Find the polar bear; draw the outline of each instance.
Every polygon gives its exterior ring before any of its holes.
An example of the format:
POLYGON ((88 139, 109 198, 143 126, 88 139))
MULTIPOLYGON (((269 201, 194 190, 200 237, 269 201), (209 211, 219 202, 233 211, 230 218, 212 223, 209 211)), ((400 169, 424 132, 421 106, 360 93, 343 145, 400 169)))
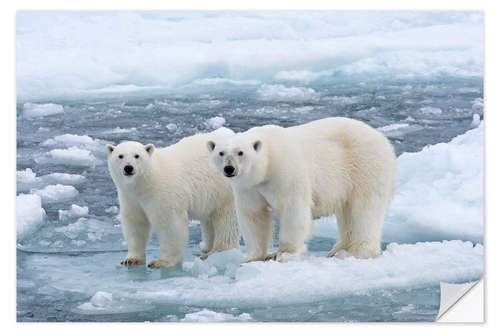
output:
POLYGON ((340 238, 328 255, 333 256, 343 249, 349 255, 361 258, 372 258, 380 253, 381 234, 385 215, 393 195, 396 182, 396 161, 393 147, 384 135, 371 127, 359 121, 341 117, 320 119, 303 125, 286 128, 272 125, 257 127, 223 140, 208 140, 207 146, 214 164, 230 181, 233 189, 238 220, 248 251, 246 262, 271 259, 280 261, 282 254, 297 255, 307 250, 306 243, 313 234, 313 218, 336 214, 340 238), (268 245, 272 244, 273 222, 269 208, 273 210, 279 221, 279 250, 267 256, 268 245))
POLYGON ((127 257, 120 263, 124 265, 145 265, 145 249, 150 233, 150 225, 154 227, 160 242, 160 259, 151 261, 148 266, 154 268, 173 266, 181 262, 188 237, 188 219, 200 220, 202 235, 204 259, 212 253, 238 247, 240 238, 231 186, 212 164, 205 148, 206 141, 216 139, 216 134, 199 134, 185 138, 175 144, 165 148, 156 148, 151 144, 143 145, 137 142, 127 141, 115 146, 107 145, 108 167, 118 193, 122 228, 128 247, 127 257))

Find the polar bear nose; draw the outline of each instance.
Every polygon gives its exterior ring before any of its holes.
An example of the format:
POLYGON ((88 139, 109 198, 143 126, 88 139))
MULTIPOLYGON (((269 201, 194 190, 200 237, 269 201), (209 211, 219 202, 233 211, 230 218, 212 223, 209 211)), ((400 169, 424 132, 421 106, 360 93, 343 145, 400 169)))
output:
POLYGON ((224 167, 224 172, 226 176, 232 177, 235 170, 236 169, 232 166, 228 165, 224 167))
POLYGON ((124 168, 124 173, 127 175, 132 175, 132 174, 134 170, 133 166, 129 165, 126 165, 124 168))

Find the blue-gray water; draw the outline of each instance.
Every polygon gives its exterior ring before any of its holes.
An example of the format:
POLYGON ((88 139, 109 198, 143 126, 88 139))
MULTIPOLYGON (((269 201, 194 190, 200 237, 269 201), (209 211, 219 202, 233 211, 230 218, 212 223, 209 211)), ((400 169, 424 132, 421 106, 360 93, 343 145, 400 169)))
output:
MULTIPOLYGON (((111 229, 116 222, 114 214, 104 211, 110 207, 118 205, 115 188, 108 173, 104 156, 97 156, 103 163, 89 167, 36 163, 35 158, 52 148, 39 145, 44 141, 66 133, 89 136, 107 142, 118 143, 123 140, 135 140, 161 147, 172 144, 184 137, 211 129, 206 120, 216 116, 226 119, 225 126, 238 131, 265 124, 291 126, 330 116, 344 116, 362 120, 375 128, 398 123, 408 125, 400 130, 386 132, 398 153, 418 151, 428 144, 448 141, 469 129, 474 112, 482 117, 483 110, 474 105, 474 101, 483 96, 482 80, 474 79, 444 79, 421 81, 331 84, 313 87, 321 97, 307 102, 286 102, 264 101, 251 90, 226 86, 201 93, 195 91, 188 95, 159 95, 147 98, 140 96, 88 101, 46 101, 64 105, 65 113, 29 120, 22 116, 22 102, 17 105, 17 170, 32 169, 38 176, 56 172, 83 174, 87 179, 82 183, 75 186, 80 194, 70 201, 44 204, 48 222, 39 230, 19 243, 17 254, 17 321, 166 321, 182 319, 187 314, 204 309, 190 304, 166 304, 153 301, 124 313, 83 314, 74 309, 89 299, 89 293, 79 287, 72 291, 65 288, 59 289, 57 283, 62 278, 80 283, 85 280, 108 278, 130 280, 132 284, 142 280, 167 279, 182 273, 174 271, 155 271, 142 267, 130 268, 120 267, 119 263, 126 248, 119 228, 92 242, 79 246, 54 229, 76 221, 58 222, 58 209, 68 209, 71 203, 89 207, 90 217, 108 224, 111 229), (440 112, 433 111, 424 107, 439 108, 440 112), (111 131, 118 127, 129 131, 111 131)), ((439 284, 398 289, 384 290, 335 298, 320 302, 274 306, 254 306, 250 308, 208 308, 213 311, 237 315, 248 312, 254 321, 434 321, 439 305, 439 284)), ((322 255, 332 247, 334 239, 316 237, 308 244, 312 255, 322 255)), ((191 258, 201 239, 199 225, 193 224, 190 228, 190 240, 185 255, 191 258)), ((148 249, 148 256, 158 254, 158 243, 154 237, 148 249)))

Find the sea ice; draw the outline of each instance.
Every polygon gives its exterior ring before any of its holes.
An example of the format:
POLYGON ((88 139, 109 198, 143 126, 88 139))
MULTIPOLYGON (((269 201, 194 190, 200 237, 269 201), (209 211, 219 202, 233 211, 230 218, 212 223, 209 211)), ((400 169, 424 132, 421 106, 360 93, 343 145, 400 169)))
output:
POLYGON ((239 315, 234 315, 225 313, 215 312, 207 309, 203 309, 203 310, 196 312, 186 314, 184 318, 179 321, 184 322, 242 322, 251 321, 252 317, 247 313, 243 313, 239 315))
POLYGON ((56 185, 49 185, 42 189, 38 189, 32 190, 32 193, 37 195, 41 197, 43 204, 70 200, 78 195, 79 193, 77 189, 70 185, 64 185, 58 184, 56 185))
POLYGON ((31 118, 42 117, 61 113, 65 112, 63 106, 56 104, 51 103, 43 104, 27 103, 23 103, 23 116, 27 118, 31 118))
POLYGON ((23 239, 27 236, 31 234, 39 228, 43 224, 46 214, 44 210, 41 205, 41 199, 39 195, 35 194, 20 194, 16 196, 16 229, 17 237, 18 241, 23 239))
POLYGON ((258 90, 257 92, 262 100, 267 101, 277 101, 298 102, 302 102, 316 100, 321 96, 313 88, 299 87, 286 87, 283 85, 275 85, 263 84, 258 90))
POLYGON ((59 220, 64 222, 65 221, 76 218, 83 217, 88 215, 89 210, 87 206, 83 206, 83 207, 73 204, 72 203, 70 210, 59 210, 58 212, 59 216, 59 220))
POLYGON ((442 110, 440 108, 434 107, 424 107, 420 108, 420 111, 425 114, 432 115, 438 115, 442 114, 442 110))
POLYGON ((97 158, 88 150, 75 147, 71 147, 66 149, 54 149, 43 155, 34 159, 37 163, 48 164, 62 164, 76 166, 92 167, 98 163, 97 158))
POLYGON ((215 129, 217 129, 221 127, 225 124, 226 120, 222 117, 216 116, 217 117, 213 117, 207 120, 207 124, 210 128, 215 129))

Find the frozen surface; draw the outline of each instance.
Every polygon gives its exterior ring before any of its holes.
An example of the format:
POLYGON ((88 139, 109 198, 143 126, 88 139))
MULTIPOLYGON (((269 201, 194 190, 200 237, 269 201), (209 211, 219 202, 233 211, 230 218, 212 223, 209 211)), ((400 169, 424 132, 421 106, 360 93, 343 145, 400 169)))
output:
POLYGON ((161 95, 165 92, 178 92, 188 88, 225 87, 229 89, 257 89, 263 83, 264 98, 281 99, 316 97, 317 94, 299 85, 329 83, 352 77, 357 82, 390 79, 426 79, 443 76, 466 78, 483 76, 483 14, 479 12, 437 12, 427 11, 395 12, 351 12, 347 11, 299 12, 110 12, 87 12, 83 13, 47 12, 42 15, 38 12, 18 12, 16 19, 16 64, 18 97, 24 100, 59 98, 73 99, 85 97, 161 95), (298 85, 290 91, 275 85, 282 83, 298 85))
POLYGON ((67 201, 73 198, 79 194, 76 188, 70 185, 64 185, 58 184, 56 185, 49 185, 41 189, 31 191, 35 194, 41 197, 43 203, 52 203, 60 201, 67 201))
POLYGON ((43 224, 45 216, 45 211, 41 205, 41 199, 39 195, 35 194, 20 194, 16 196, 16 224, 17 236, 18 240, 21 240, 35 232, 39 227, 43 224))
POLYGON ((23 103, 23 116, 27 118, 43 117, 57 114, 65 112, 63 106, 57 104, 51 103, 42 104, 30 103, 23 103))
MULTIPOLYGON (((18 12, 16 19, 17 149, 17 241, 17 319, 23 321, 433 321, 439 311, 439 281, 464 282, 479 279, 483 273, 483 80, 483 13, 477 12, 33 12, 18 12), (371 260, 325 258, 338 236, 334 216, 315 220, 315 233, 306 256, 283 263, 255 263, 239 266, 247 248, 218 254, 203 262, 192 253, 200 253, 201 231, 199 221, 189 221, 190 236, 182 265, 168 270, 149 270, 146 266, 127 268, 118 265, 126 254, 126 243, 122 235, 116 191, 107 170, 105 144, 133 140, 164 147, 196 133, 213 131, 222 137, 266 124, 292 126, 335 115, 361 120, 387 135, 398 154, 398 187, 383 230, 383 254, 371 260)), ((148 261, 159 257, 159 244, 154 232, 147 251, 148 261)))

